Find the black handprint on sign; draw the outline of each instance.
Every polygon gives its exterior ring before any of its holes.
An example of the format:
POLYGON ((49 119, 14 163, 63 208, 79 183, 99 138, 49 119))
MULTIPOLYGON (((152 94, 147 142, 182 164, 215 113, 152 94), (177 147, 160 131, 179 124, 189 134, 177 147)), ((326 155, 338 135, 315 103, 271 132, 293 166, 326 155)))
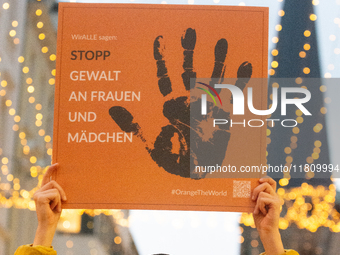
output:
MULTIPOLYGON (((229 126, 225 124, 222 128, 218 128, 207 134, 204 123, 207 117, 194 112, 190 116, 190 108, 193 111, 200 111, 200 99, 195 99, 190 104, 190 98, 183 96, 166 101, 163 106, 163 115, 169 120, 169 124, 163 127, 155 141, 152 148, 147 144, 140 126, 134 122, 132 114, 123 107, 117 106, 110 108, 109 113, 112 118, 124 132, 131 132, 143 141, 147 150, 154 161, 161 167, 169 173, 189 178, 203 178, 204 174, 195 172, 189 166, 202 165, 211 165, 220 164, 223 162, 230 137, 229 126), (173 152, 173 137, 177 138, 179 145, 179 152, 173 152), (212 160, 213 158, 214 162, 208 162, 212 160)), ((196 42, 196 33, 194 29, 188 28, 185 32, 181 39, 184 57, 182 78, 186 91, 193 89, 195 83, 190 83, 191 78, 196 78, 196 72, 193 71, 193 55, 196 42)), ((164 45, 162 36, 158 36, 154 42, 154 57, 156 61, 158 82, 159 90, 164 97, 172 92, 172 85, 167 70, 164 58, 164 45)), ((225 69, 224 63, 228 49, 228 44, 226 39, 220 39, 215 46, 215 59, 213 72, 211 78, 217 78, 221 83, 223 80, 225 69)), ((250 63, 244 62, 239 68, 237 77, 247 79, 238 79, 235 85, 243 89, 251 76, 252 72, 252 67, 250 63)), ((210 114, 214 118, 225 119, 229 119, 229 113, 209 102, 208 107, 210 114)))

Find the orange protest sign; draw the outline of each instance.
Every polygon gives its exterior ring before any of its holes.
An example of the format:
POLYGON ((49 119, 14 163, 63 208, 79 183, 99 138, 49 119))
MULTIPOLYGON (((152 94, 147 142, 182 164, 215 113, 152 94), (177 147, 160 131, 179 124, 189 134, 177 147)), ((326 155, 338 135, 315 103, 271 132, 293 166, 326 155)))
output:
MULTIPOLYGON (((195 162, 190 152, 190 132, 197 132, 190 126, 190 90, 200 78, 246 78, 245 86, 250 78, 262 78, 267 76, 268 28, 268 9, 249 7, 111 4, 81 4, 59 3, 59 13, 53 153, 53 161, 60 164, 56 179, 65 189, 68 199, 65 208, 98 208, 245 211, 251 211, 254 205, 250 197, 251 191, 258 183, 256 178, 218 178, 218 166, 235 167, 265 164, 266 143, 265 138, 266 126, 254 129, 248 127, 225 130, 223 138, 212 135, 191 137, 204 143, 197 149, 210 151, 222 145, 213 175, 211 167, 209 173, 194 166, 195 162), (194 170, 202 173, 193 175, 194 170)), ((258 108, 266 109, 266 84, 253 93, 258 108)), ((228 100, 221 90, 220 102, 214 94, 207 105, 216 97, 216 105, 228 100)), ((235 116, 234 123, 241 122, 250 111, 246 110, 244 117, 235 116)), ((203 79, 201 92, 209 88, 203 79)))

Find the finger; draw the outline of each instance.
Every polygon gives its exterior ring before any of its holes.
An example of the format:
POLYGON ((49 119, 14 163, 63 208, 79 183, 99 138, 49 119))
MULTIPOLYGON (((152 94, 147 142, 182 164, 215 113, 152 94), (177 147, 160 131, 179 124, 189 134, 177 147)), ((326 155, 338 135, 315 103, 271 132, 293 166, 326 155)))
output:
POLYGON ((252 74, 252 67, 251 63, 247 62, 243 62, 240 66, 237 73, 237 78, 238 78, 235 84, 235 86, 239 87, 242 91, 243 90, 249 81, 250 78, 252 74))
POLYGON ((59 191, 56 189, 50 189, 42 192, 37 193, 34 195, 34 199, 38 208, 40 205, 47 204, 49 205, 52 211, 56 209, 59 213, 61 210, 61 200, 59 191))
POLYGON ((267 212, 266 204, 264 202, 264 198, 268 198, 268 196, 271 196, 267 193, 261 192, 258 197, 256 203, 255 207, 254 214, 257 214, 261 212, 261 214, 262 212, 265 216, 267 212))
POLYGON ((43 186, 49 182, 54 172, 55 171, 56 171, 59 165, 60 164, 56 163, 52 165, 51 165, 46 172, 43 177, 42 183, 41 185, 43 186))
POLYGON ((261 200, 259 203, 259 210, 263 213, 261 214, 266 215, 267 214, 266 203, 265 205, 264 200, 261 200))
POLYGON ((55 181, 51 180, 53 181, 51 181, 43 186, 43 187, 39 190, 43 192, 44 191, 51 189, 57 189, 60 194, 61 197, 63 201, 66 201, 67 200, 66 195, 64 191, 60 185, 55 181))
POLYGON ((53 189, 48 191, 49 193, 50 205, 51 210, 54 211, 61 212, 61 200, 59 191, 57 189, 53 189))
POLYGON ((253 214, 256 215, 260 213, 259 206, 260 205, 256 204, 255 207, 253 214))
POLYGON ((254 210, 253 213, 255 215, 257 215, 259 211, 257 205, 256 205, 254 210))
POLYGON ((129 111, 124 108, 120 106, 114 106, 109 109, 109 113, 111 117, 117 124, 121 129, 123 131, 128 133, 132 132, 135 135, 140 138, 145 145, 145 148, 150 152, 151 150, 146 140, 143 135, 141 128, 138 123, 134 123, 133 121, 133 117, 129 111))
POLYGON ((276 191, 277 184, 275 180, 268 176, 264 176, 266 177, 262 177, 259 181, 261 183, 267 182, 268 183, 272 186, 273 190, 276 191))
MULTIPOLYGON (((228 50, 228 43, 226 39, 222 38, 217 43, 215 47, 215 58, 214 67, 211 78, 214 79, 219 78, 217 79, 221 79, 224 77, 225 69, 224 63, 228 50)), ((210 85, 213 86, 215 86, 213 85, 221 82, 219 81, 215 81, 217 80, 213 81, 212 81, 210 85)), ((220 89, 217 89, 218 93, 220 92, 220 89)))
POLYGON ((256 210, 254 210, 254 214, 257 213, 261 212, 265 215, 269 212, 267 211, 271 209, 269 208, 273 208, 278 205, 277 202, 279 200, 277 200, 269 195, 270 194, 265 193, 261 193, 258 199, 255 208, 256 206, 256 210))
POLYGON ((168 76, 168 72, 165 63, 164 58, 164 54, 165 48, 162 36, 159 36, 155 39, 154 44, 154 59, 156 60, 157 70, 158 83, 159 89, 163 96, 165 96, 172 92, 172 87, 170 79, 168 76))
POLYGON ((256 200, 258 196, 261 193, 259 192, 264 192, 269 194, 273 196, 277 195, 276 194, 274 190, 273 189, 273 188, 269 183, 265 182, 263 183, 258 186, 253 190, 253 194, 252 199, 255 200, 256 200))
POLYGON ((57 207, 57 212, 59 212, 59 214, 62 210, 62 203, 60 195, 58 197, 58 201, 57 205, 56 209, 57 207))
MULTIPOLYGON (((193 72, 193 55, 196 42, 196 32, 193 28, 188 28, 185 32, 181 39, 181 43, 184 50, 183 55, 184 53, 184 58, 183 67, 184 71, 182 74, 182 79, 186 90, 190 90, 190 79, 192 78, 196 78, 196 72, 193 72)), ((195 85, 195 81, 191 83, 193 88, 195 85)))
POLYGON ((265 210, 265 206, 263 205, 263 201, 259 198, 262 197, 260 194, 259 197, 256 202, 255 209, 254 208, 254 213, 255 215, 260 213, 261 211, 265 216, 266 212, 266 211, 263 210, 263 206, 265 210))

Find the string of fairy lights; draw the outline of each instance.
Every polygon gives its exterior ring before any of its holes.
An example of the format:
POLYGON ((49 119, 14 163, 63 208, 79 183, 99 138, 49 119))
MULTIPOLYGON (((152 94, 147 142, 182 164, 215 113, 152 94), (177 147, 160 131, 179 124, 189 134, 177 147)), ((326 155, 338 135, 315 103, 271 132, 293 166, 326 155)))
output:
MULTIPOLYGON (((35 210, 35 204, 32 197, 40 185, 44 172, 47 170, 39 165, 39 155, 36 155, 29 145, 29 140, 27 132, 20 124, 21 118, 14 107, 13 99, 10 98, 10 92, 12 84, 0 76, 1 78, 1 85, 0 96, 4 98, 4 104, 8 109, 8 115, 13 117, 15 123, 12 127, 13 132, 18 136, 19 140, 18 144, 22 151, 22 155, 27 158, 31 165, 29 168, 31 178, 37 179, 38 184, 35 188, 28 190, 22 188, 19 178, 10 173, 10 157, 6 156, 6 152, 5 148, 0 148, 1 169, 0 182, 0 207, 7 208, 12 208, 35 210)), ((30 67, 24 56, 19 56, 17 60, 20 65, 22 79, 26 85, 24 92, 27 95, 22 98, 26 98, 29 104, 33 105, 36 112, 33 116, 35 116, 34 123, 36 127, 33 136, 40 137, 45 144, 46 154, 49 159, 52 154, 52 138, 43 127, 44 126, 43 113, 43 107, 48 108, 35 95, 40 88, 34 84, 33 76, 30 72, 30 67)), ((76 233, 80 232, 80 216, 84 213, 93 216, 101 214, 109 215, 113 217, 115 223, 123 227, 128 227, 128 220, 124 218, 124 213, 120 210, 63 210, 58 226, 58 230, 76 233)), ((34 10, 33 19, 36 24, 37 38, 41 43, 41 54, 47 55, 47 59, 52 62, 53 67, 50 71, 50 77, 47 83, 52 86, 55 84, 55 77, 56 73, 55 66, 56 55, 51 50, 51 45, 48 45, 46 27, 43 21, 49 13, 45 9, 45 13, 39 6, 34 10)), ((20 42, 16 29, 20 23, 15 19, 11 24, 9 35, 14 45, 18 45, 20 42)), ((10 11, 11 4, 7 2, 2 5, 3 11, 10 11)), ((114 242, 119 245, 122 241, 118 231, 114 242)), ((93 222, 89 221, 87 225, 88 229, 93 229, 93 222)), ((66 244, 69 249, 73 245, 71 240, 68 240, 66 244)))
MULTIPOLYGON (((300 133, 300 129, 297 126, 291 129, 293 134, 290 139, 291 142, 289 147, 285 147, 284 151, 286 155, 286 162, 285 166, 290 167, 293 160, 292 154, 293 150, 297 148, 298 134, 300 133)), ((306 163, 311 164, 318 159, 320 154, 322 145, 321 141, 317 140, 314 143, 314 147, 312 154, 306 158, 306 163)), ((307 55, 308 52, 311 48, 311 46, 307 39, 311 36, 311 31, 307 29, 303 34, 306 39, 306 43, 303 45, 303 49, 299 53, 299 58, 304 59, 307 55)), ((289 172, 285 172, 282 179, 280 179, 279 183, 281 186, 285 186, 289 184, 290 177, 291 177, 289 172)), ((274 60, 271 63, 271 68, 268 73, 271 76, 275 75, 275 70, 279 65, 278 61, 274 60)), ((300 124, 303 123, 302 111, 298 109, 296 112, 296 122, 300 124)), ((323 125, 321 123, 317 123, 313 128, 314 133, 319 133, 323 129, 323 125)), ((306 179, 310 179, 314 177, 315 173, 309 170, 306 174, 306 179)), ((302 68, 302 72, 307 76, 310 72, 310 68, 306 66, 302 68)), ((310 21, 313 22, 317 20, 316 14, 312 13, 309 17, 310 21)), ((272 130, 268 129, 267 132, 267 144, 271 143, 270 135, 272 130)), ((303 80, 300 76, 294 80, 297 85, 302 84, 303 80)), ((279 55, 278 49, 273 49, 271 52, 272 56, 275 57, 279 55)), ((277 32, 282 31, 282 25, 278 24, 274 27, 277 32)), ((326 92, 327 88, 325 85, 320 85, 320 92, 326 92)), ((323 114, 327 113, 327 107, 322 107, 319 111, 323 114)), ((277 14, 282 18, 285 14, 284 10, 280 10, 277 14)), ((278 43, 279 39, 278 37, 273 37, 272 42, 276 44, 278 43)), ((279 88, 279 84, 276 82, 272 84, 272 88, 279 88)), ((320 0, 313 0, 312 3, 314 5, 318 5, 320 0)), ((325 100, 325 104, 330 103, 330 98, 326 97, 325 100)), ((270 97, 271 101, 273 99, 273 95, 271 93, 270 97)), ((307 89, 306 85, 300 87, 307 89)))
MULTIPOLYGON (((340 224, 338 211, 334 209, 334 205, 336 192, 336 186, 332 183, 327 189, 323 186, 319 186, 315 188, 311 185, 304 183, 300 187, 287 190, 281 187, 287 186, 291 177, 289 172, 284 172, 283 178, 279 180, 280 187, 277 191, 287 208, 287 214, 280 218, 279 225, 280 229, 287 229, 291 223, 295 223, 300 228, 305 228, 314 233, 320 227, 328 227, 332 232, 340 232, 340 224), (310 202, 306 202, 307 198, 310 202)), ((284 148, 284 152, 287 156, 285 166, 289 167, 293 160, 292 154, 293 150, 297 148, 298 136, 301 130, 297 127, 293 127, 290 139, 290 146, 284 148)), ((321 151, 322 142, 315 139, 313 151, 306 159, 306 163, 311 164, 318 159, 321 151)), ((303 32, 306 42, 298 55, 302 59, 306 58, 311 46, 307 39, 311 36, 311 31, 307 29, 303 32)), ((251 214, 243 214, 240 221, 246 226, 250 226, 255 227, 251 214)), ((279 65, 279 61, 273 60, 271 63, 271 68, 268 72, 269 76, 274 76, 279 65)), ((296 112, 296 122, 300 124, 303 123, 302 111, 298 109, 296 112)), ((316 123, 312 130, 318 134, 323 128, 322 123, 316 123)), ((271 143, 270 135, 272 126, 269 126, 267 133, 267 144, 271 143)), ((301 71, 307 76, 310 72, 310 67, 304 66, 301 71)), ((309 179, 313 178, 315 174, 311 171, 307 171, 305 177, 309 179)), ((271 51, 272 56, 275 57, 279 55, 279 50, 276 48, 271 51)), ((312 23, 317 20, 316 14, 312 13, 309 18, 312 23)), ((302 84, 303 80, 300 76, 294 80, 297 85, 302 84)), ((278 32, 282 30, 282 24, 277 24, 274 29, 278 32)), ((279 41, 279 37, 274 36, 271 41, 276 45, 279 41)), ((327 91, 326 85, 321 85, 319 89, 323 93, 327 91)), ((321 114, 327 114, 327 108, 323 106, 320 110, 321 114)), ((282 18, 285 14, 284 10, 279 10, 278 15, 282 18)), ((331 102, 330 97, 325 97, 324 101, 327 105, 331 102)), ((319 5, 319 0, 313 0, 312 5, 319 5)), ((279 84, 275 82, 272 87, 278 88, 279 84)), ((324 78, 330 78, 327 73, 324 78)), ((271 93, 270 100, 274 99, 271 93)), ((304 85, 300 87, 307 89, 304 85)))
MULTIPOLYGON (((286 214, 281 217, 279 225, 280 229, 286 229, 293 223, 299 227, 314 232, 320 227, 327 227, 334 232, 340 232, 340 215, 334 208, 336 189, 332 183, 328 188, 322 186, 314 187, 305 183, 300 187, 288 190, 282 187, 289 185, 290 173, 286 173, 279 182, 280 186, 278 193, 288 209, 286 214)), ((35 210, 33 196, 38 186, 30 190, 23 189, 19 178, 10 173, 9 164, 9 158, 6 154, 6 148, 0 148, 1 167, 0 184, 0 207, 7 208, 15 208, 35 210)), ((13 105, 13 99, 7 98, 9 94, 7 90, 10 84, 0 73, 0 98, 6 98, 4 102, 7 109, 7 114, 12 117, 14 122, 12 130, 19 139, 22 152, 30 161, 30 176, 41 183, 43 173, 47 169, 38 165, 39 156, 34 154, 29 146, 27 134, 21 128, 20 123, 23 117, 19 115, 13 105)), ((23 79, 26 85, 25 91, 28 95, 28 103, 34 105, 36 112, 33 120, 37 128, 36 135, 44 141, 46 154, 50 157, 52 153, 52 138, 43 127, 44 117, 42 113, 43 107, 47 107, 38 101, 34 95, 40 87, 34 85, 33 79, 30 75, 30 66, 25 65, 25 56, 19 56, 17 60, 20 65, 23 79)), ((129 219, 125 217, 121 210, 64 210, 60 222, 64 229, 72 228, 70 220, 74 214, 81 215, 85 213, 93 216, 101 214, 111 215, 117 224, 124 227, 129 227, 129 219)), ((291 155, 292 151, 297 148, 299 128, 295 127, 292 131, 290 147, 284 148, 287 166, 293 159, 291 155)), ((14 45, 22 44, 17 33, 18 21, 13 20, 8 33, 14 45)), ((47 36, 45 24, 42 19, 36 22, 36 28, 38 32, 38 39, 42 42, 46 42, 47 36)), ((322 147, 321 141, 315 140, 313 152, 305 161, 311 163, 317 159, 322 147)), ((56 55, 51 50, 50 44, 41 46, 41 54, 47 55, 48 59, 55 65, 56 55)), ((239 222, 247 226, 255 227, 251 214, 243 213, 239 222)), ((299 53, 300 58, 305 58, 311 47, 307 41, 299 53)), ((56 70, 52 67, 48 83, 51 87, 55 85, 56 70)), ((272 61, 268 74, 273 76, 279 65, 278 61, 272 61)), ((39 19, 49 14, 38 8, 33 13, 39 19)), ((302 111, 296 110, 296 120, 299 124, 303 122, 302 111)), ((10 2, 5 2, 0 8, 4 11, 9 11, 11 7, 10 2)), ((321 123, 317 123, 313 129, 317 134, 324 128, 321 123)), ((267 134, 267 144, 271 143, 270 136, 272 131, 268 127, 267 134)), ((310 67, 306 66, 301 71, 306 75, 310 73, 310 67)), ((271 53, 273 57, 278 56, 279 50, 274 48, 271 53)), ((307 40, 311 35, 310 30, 305 30, 304 35, 307 40)), ((277 32, 283 30, 282 25, 278 24, 274 27, 277 32)), ((327 107, 322 107, 319 111, 323 114, 327 114, 327 107)), ((311 13, 310 18, 312 22, 317 20, 317 16, 311 13)), ((276 35, 271 40, 274 44, 278 43, 279 39, 276 35)), ((279 17, 283 17, 286 13, 282 9, 278 13, 279 17)), ((305 177, 312 178, 314 173, 308 172, 305 177)), ((320 91, 325 92, 327 88, 322 84, 320 91)), ((319 5, 319 0, 313 0, 313 5, 319 5)), ((325 104, 330 103, 330 98, 325 97, 325 104)), ((296 83, 301 84, 301 78, 297 78, 296 83)), ((340 19, 333 21, 340 26, 340 19)), ((335 50, 335 54, 340 54, 340 50, 335 50)), ((273 87, 280 86, 274 83, 273 87)), ((122 241, 117 239, 117 244, 122 241)), ((0 57, 0 63, 4 60, 0 57)))
MULTIPOLYGON (((2 162, 1 173, 5 177, 1 179, 0 187, 1 191, 0 197, 0 201, 3 206, 7 208, 14 206, 18 208, 28 208, 32 210, 35 208, 34 203, 32 200, 33 195, 36 189, 29 191, 21 189, 20 180, 19 178, 14 178, 13 174, 9 174, 8 163, 9 165, 9 158, 2 155, 1 164, 2 162), (7 198, 9 194, 10 198, 8 200, 7 198)), ((42 168, 34 165, 37 161, 37 157, 31 154, 29 145, 27 144, 26 133, 23 131, 20 132, 20 125, 21 117, 16 114, 16 110, 12 107, 13 103, 11 99, 7 98, 5 101, 5 105, 8 109, 8 114, 13 117, 15 123, 12 128, 14 132, 18 133, 23 154, 28 156, 30 162, 33 166, 30 169, 32 178, 38 177, 38 173, 42 168)), ((22 73, 28 76, 25 80, 27 85, 26 92, 31 95, 27 101, 32 104, 36 101, 34 96, 32 95, 35 89, 36 88, 32 85, 33 81, 29 76, 29 67, 24 65, 22 68, 22 73)), ((16 37, 17 33, 15 29, 18 27, 18 21, 15 20, 11 22, 12 28, 9 33, 9 36, 13 38, 13 44, 19 44, 20 40, 16 37)), ((47 135, 44 137, 45 143, 46 141, 47 155, 52 155, 52 145, 50 144, 51 136, 47 135)), ((1 85, 0 96, 5 97, 7 93, 6 90, 8 82, 2 78, 1 85)), ((37 112, 35 124, 38 128, 42 125, 42 114, 37 112)), ((3 10, 9 10, 10 4, 6 2, 2 6, 3 10)), ((17 61, 23 65, 25 60, 23 56, 19 56, 17 61)), ((34 107, 38 111, 42 110, 42 105, 38 102, 34 107)), ((38 129, 38 136, 45 136, 45 130, 38 129)), ((45 34, 40 32, 39 37, 40 41, 45 39, 45 34)), ((51 61, 55 61, 56 55, 51 53, 50 58, 51 61)), ((37 8, 36 15, 39 16, 43 13, 41 10, 37 8)), ((39 29, 43 27, 43 23, 38 21, 37 26, 39 29)), ((5 152, 4 149, 0 148, 0 156, 5 152)), ((55 75, 55 68, 52 72, 52 75, 55 75)), ((43 47, 42 52, 44 52, 46 47, 43 47)), ((40 175, 38 179, 42 179, 40 175)))

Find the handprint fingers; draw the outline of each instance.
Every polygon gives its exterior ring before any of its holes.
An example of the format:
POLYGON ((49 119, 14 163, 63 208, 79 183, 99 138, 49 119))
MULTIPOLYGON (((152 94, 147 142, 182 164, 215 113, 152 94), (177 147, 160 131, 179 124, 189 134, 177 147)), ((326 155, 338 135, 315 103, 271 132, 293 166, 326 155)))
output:
MULTIPOLYGON (((210 82, 210 86, 214 87, 214 83, 221 83, 223 79, 225 72, 225 66, 224 64, 228 50, 228 43, 226 39, 222 38, 216 44, 214 53, 215 55, 215 59, 213 71, 211 77, 213 79, 215 79, 215 81, 210 82), (216 82, 216 78, 221 80, 217 82, 216 82)), ((217 92, 220 93, 221 89, 217 89, 217 92)))
POLYGON ((237 73, 237 77, 240 78, 246 78, 250 79, 250 78, 252 74, 252 67, 251 63, 250 63, 246 61, 244 62, 240 65, 237 73))
POLYGON ((237 78, 238 78, 235 84, 235 86, 239 87, 242 91, 244 89, 250 78, 252 74, 252 66, 250 62, 244 61, 239 67, 237 74, 237 78))
POLYGON ((172 87, 171 83, 165 63, 164 58, 164 54, 165 48, 162 36, 159 36, 155 39, 154 44, 154 58, 156 61, 157 67, 157 71, 158 83, 159 89, 163 96, 165 96, 172 92, 172 87))
POLYGON ((138 123, 134 123, 133 121, 133 117, 129 111, 124 108, 120 106, 115 106, 110 108, 109 113, 111 117, 117 124, 121 129, 122 131, 127 132, 131 132, 142 140, 145 144, 145 148, 150 152, 151 150, 144 137, 141 129, 138 123))
MULTIPOLYGON (((243 92, 243 90, 249 81, 252 74, 252 64, 246 61, 239 66, 237 74, 237 79, 235 83, 235 86, 242 90, 243 92)), ((231 98, 230 101, 231 104, 233 104, 233 98, 231 98)))
MULTIPOLYGON (((199 97, 195 95, 191 101, 187 96, 181 96, 165 101, 163 107, 163 115, 170 122, 164 126, 153 144, 149 146, 144 137, 140 126, 136 122, 130 112, 124 108, 119 106, 112 107, 109 111, 111 117, 124 132, 131 132, 142 140, 153 161, 160 167, 169 173, 188 178, 204 178, 206 173, 196 173, 189 167, 199 165, 213 165, 211 159, 217 159, 220 164, 222 164, 231 134, 227 131, 230 125, 225 125, 221 128, 218 128, 212 132, 207 120, 208 116, 202 115, 200 111, 202 105, 199 97), (197 114, 192 114, 196 108, 197 114), (192 130, 193 137, 189 136, 192 130), (191 107, 195 104, 198 107, 191 107)), ((205 85, 215 93, 220 102, 221 108, 211 102, 206 102, 211 117, 222 119, 230 119, 230 114, 225 111, 224 102, 222 107, 222 102, 218 94, 218 90, 215 91, 215 84, 222 83, 225 73, 225 63, 228 50, 228 43, 226 39, 222 38, 215 44, 214 59, 214 65, 211 77, 210 85, 201 83, 201 85, 205 85)), ((181 39, 181 43, 183 50, 183 68, 182 79, 184 87, 187 91, 191 89, 191 83, 194 87, 197 82, 190 82, 191 77, 196 79, 193 60, 196 43, 196 30, 189 28, 185 30, 181 39)), ((153 47, 157 70, 158 86, 163 98, 172 92, 172 84, 169 77, 165 59, 165 48, 162 36, 158 36, 154 41, 153 47)), ((238 76, 239 80, 236 86, 243 89, 252 74, 252 67, 250 63, 245 62, 239 67, 238 76), (240 78, 248 78, 245 83, 241 83, 240 78)))
POLYGON ((226 39, 222 38, 217 43, 215 47, 215 59, 213 72, 211 78, 221 78, 224 73, 224 64, 228 50, 228 43, 226 39))
MULTIPOLYGON (((183 52, 184 58, 183 67, 184 71, 182 74, 182 79, 186 90, 190 90, 190 78, 196 78, 196 72, 193 72, 193 55, 196 42, 196 32, 193 28, 188 28, 185 32, 181 39, 181 43, 184 50, 183 52)), ((193 86, 195 85, 194 81, 193 83, 192 82, 193 86)))

